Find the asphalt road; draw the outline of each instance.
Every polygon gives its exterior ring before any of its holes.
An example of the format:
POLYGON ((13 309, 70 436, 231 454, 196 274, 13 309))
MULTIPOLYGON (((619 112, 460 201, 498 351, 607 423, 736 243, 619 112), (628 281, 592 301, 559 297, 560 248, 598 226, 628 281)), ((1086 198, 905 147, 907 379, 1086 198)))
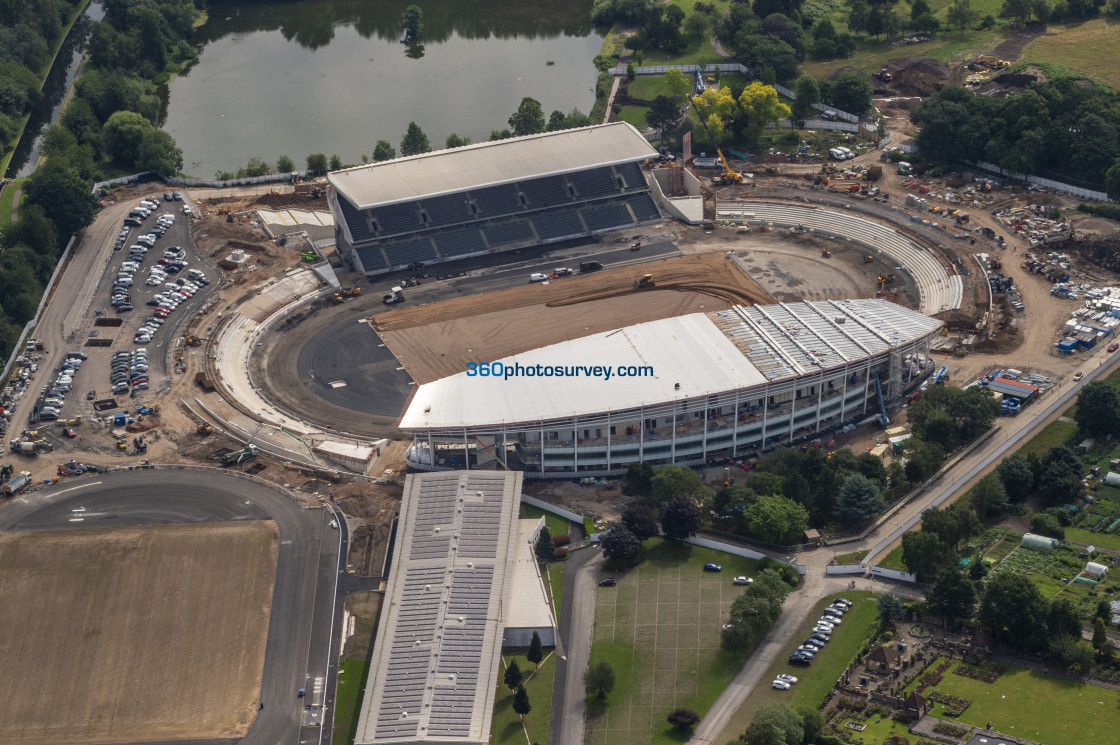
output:
MULTIPOLYGON (((335 612, 341 529, 329 526, 334 514, 325 509, 307 509, 286 495, 251 481, 216 472, 160 470, 100 474, 19 496, 0 509, 0 531, 76 529, 201 522, 274 519, 280 540, 260 698, 264 705, 241 744, 248 745, 319 742, 320 728, 302 726, 306 706, 312 703, 310 697, 297 698, 297 689, 306 687, 311 695, 311 682, 322 677, 325 698, 328 669, 327 651, 342 615, 335 612)), ((217 745, 231 740, 192 741, 193 745, 217 745)), ((323 715, 333 721, 333 706, 323 715)), ((169 691, 169 697, 185 693, 169 691)))

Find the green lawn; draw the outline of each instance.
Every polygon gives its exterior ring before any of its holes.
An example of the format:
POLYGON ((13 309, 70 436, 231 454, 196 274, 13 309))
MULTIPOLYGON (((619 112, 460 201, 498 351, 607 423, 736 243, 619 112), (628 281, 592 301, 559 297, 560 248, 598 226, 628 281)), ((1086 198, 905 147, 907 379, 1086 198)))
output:
POLYGON ((818 708, 840 675, 871 636, 878 624, 878 613, 875 594, 863 591, 852 591, 830 596, 818 604, 817 611, 821 611, 838 596, 854 601, 851 610, 843 616, 843 622, 833 634, 831 640, 808 668, 791 665, 788 661, 789 656, 808 636, 817 618, 816 614, 810 616, 795 633, 792 640, 778 657, 744 703, 713 742, 722 743, 732 740, 744 732, 759 707, 773 703, 787 703, 795 707, 818 708), (790 673, 800 681, 788 691, 774 690, 769 683, 780 673, 790 673))
POLYGON ((532 743, 548 743, 555 663, 555 654, 545 649, 546 658, 534 673, 534 665, 524 657, 526 650, 521 649, 513 651, 507 651, 503 656, 500 673, 503 677, 508 664, 515 659, 527 679, 524 683, 529 698, 531 709, 523 724, 520 718, 513 710, 514 695, 506 685, 500 682, 496 695, 490 742, 496 745, 528 745, 532 743))
POLYGON ((1078 427, 1076 423, 1057 420, 1048 425, 1019 449, 1018 454, 1026 455, 1033 452, 1041 456, 1055 446, 1065 444, 1076 434, 1078 427))
POLYGON ((879 566, 889 569, 901 571, 909 571, 902 559, 903 552, 901 544, 880 559, 874 563, 879 566))
MULTIPOLYGON (((992 684, 959 676, 947 671, 936 689, 944 693, 969 700, 973 703, 956 721, 983 728, 990 721, 994 730, 1007 735, 1018 736, 1049 745, 1080 745, 1109 742, 1120 727, 1120 693, 1110 690, 1014 666, 1008 666, 1008 671, 992 684)), ((942 716, 943 704, 936 704, 932 715, 942 716)))
POLYGON ((618 581, 617 587, 597 589, 594 634, 590 663, 609 662, 615 673, 616 685, 604 702, 590 697, 587 742, 592 745, 675 743, 687 738, 665 721, 670 712, 679 707, 689 708, 703 716, 749 656, 749 650, 724 650, 721 645, 721 624, 726 622, 732 601, 744 589, 732 584, 732 577, 757 573, 759 562, 699 547, 653 539, 647 541, 641 562, 634 568, 610 572, 618 581), (722 573, 703 572, 706 561, 723 564, 722 573))
POLYGON ((1024 60, 1061 65, 1115 88, 1120 86, 1120 57, 1115 53, 1120 40, 1120 32, 1114 19, 1097 18, 1080 23, 1050 27, 1051 32, 1041 36, 1030 43, 1024 50, 1024 60))
POLYGON ((860 551, 837 555, 835 559, 836 564, 841 565, 853 565, 858 564, 867 556, 868 550, 862 550, 860 551))
POLYGON ((1066 527, 1065 534, 1067 540, 1090 545, 1105 549, 1120 551, 1120 536, 1112 534, 1096 532, 1080 528, 1066 527))
POLYGON ((0 229, 8 226, 11 221, 11 215, 15 193, 22 184, 27 181, 27 177, 20 179, 14 179, 10 184, 5 187, 0 195, 0 229))
POLYGON ((618 118, 631 124, 640 130, 649 126, 646 120, 645 114, 650 108, 642 106, 623 105, 618 115, 618 118))
POLYGON ((635 80, 628 83, 628 92, 630 97, 642 100, 651 101, 659 95, 670 96, 664 77, 660 75, 637 76, 635 80))
POLYGON ((563 591, 563 578, 565 562, 551 562, 546 565, 544 579, 545 583, 548 588, 553 607, 554 617, 559 620, 563 591))
POLYGON ((339 672, 335 708, 335 730, 339 733, 337 741, 342 745, 353 743, 360 717, 361 703, 367 680, 370 664, 364 660, 346 660, 342 664, 339 672))
POLYGON ((570 534, 571 528, 569 521, 559 516, 529 504, 522 503, 522 509, 527 519, 536 519, 544 515, 546 521, 546 525, 553 537, 559 535, 570 534))

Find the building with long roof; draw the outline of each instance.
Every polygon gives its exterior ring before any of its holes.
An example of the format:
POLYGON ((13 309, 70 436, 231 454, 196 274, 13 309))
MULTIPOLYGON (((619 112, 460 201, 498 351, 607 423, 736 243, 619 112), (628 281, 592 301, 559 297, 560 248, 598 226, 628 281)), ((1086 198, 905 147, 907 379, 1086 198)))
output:
POLYGON ((463 372, 417 387, 398 425, 414 438, 405 459, 419 470, 513 468, 535 478, 607 475, 634 462, 695 464, 762 451, 872 417, 885 417, 886 406, 916 385, 927 369, 930 344, 943 322, 884 300, 865 299, 744 306, 653 321, 542 347, 492 364, 488 376, 463 372))
POLYGON ((555 623, 535 565, 521 566, 527 546, 519 545, 536 539, 540 526, 518 518, 522 480, 521 472, 474 472, 409 475, 406 479, 391 568, 371 663, 371 673, 363 700, 355 741, 360 745, 406 745, 425 743, 480 745, 488 742, 496 689, 500 680, 500 653, 507 630, 515 633, 511 643, 523 643, 537 630, 545 644, 555 644, 555 623))
POLYGON ((353 270, 373 275, 406 267, 548 243, 659 221, 661 217, 640 164, 658 153, 630 123, 618 122, 470 145, 386 161, 329 173, 328 201, 334 218, 337 250, 353 270))

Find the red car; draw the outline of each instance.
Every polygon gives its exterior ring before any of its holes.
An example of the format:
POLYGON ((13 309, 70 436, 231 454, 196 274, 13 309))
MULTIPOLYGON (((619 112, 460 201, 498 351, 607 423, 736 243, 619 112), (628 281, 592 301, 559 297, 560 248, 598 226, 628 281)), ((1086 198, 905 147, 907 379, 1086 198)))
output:
POLYGON ((71 438, 75 438, 78 436, 76 431, 70 428, 65 428, 61 431, 66 437, 71 438))
POLYGON ((1114 352, 1120 347, 1120 343, 1114 342, 1107 347, 1107 351, 1110 353, 1114 352))

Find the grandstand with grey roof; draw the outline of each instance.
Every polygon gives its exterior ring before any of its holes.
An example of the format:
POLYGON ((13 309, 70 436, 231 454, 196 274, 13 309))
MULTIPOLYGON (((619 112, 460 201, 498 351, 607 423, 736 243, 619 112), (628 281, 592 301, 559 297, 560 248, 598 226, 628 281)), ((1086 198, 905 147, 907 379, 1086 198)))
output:
POLYGON ((356 270, 371 276, 405 267, 561 241, 662 220, 640 164, 657 153, 633 126, 620 122, 485 143, 366 165, 329 174, 328 198, 335 221, 338 252, 356 270))

